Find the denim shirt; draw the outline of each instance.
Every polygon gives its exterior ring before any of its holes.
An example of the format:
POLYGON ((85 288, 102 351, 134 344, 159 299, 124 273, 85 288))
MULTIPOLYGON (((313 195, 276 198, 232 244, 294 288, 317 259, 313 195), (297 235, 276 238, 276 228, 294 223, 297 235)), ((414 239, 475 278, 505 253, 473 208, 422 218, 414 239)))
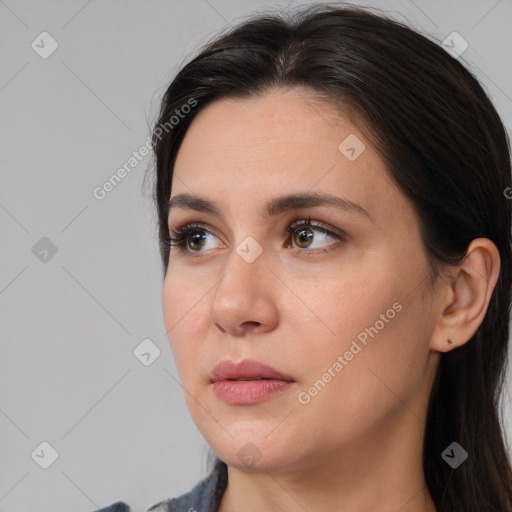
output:
MULTIPOLYGON (((209 475, 198 483, 188 492, 176 498, 169 498, 147 508, 145 512, 218 512, 220 502, 227 485, 227 467, 225 463, 217 459, 215 466, 209 475)), ((131 512, 130 508, 126 503, 119 501, 108 506, 97 510, 94 512, 131 512)))

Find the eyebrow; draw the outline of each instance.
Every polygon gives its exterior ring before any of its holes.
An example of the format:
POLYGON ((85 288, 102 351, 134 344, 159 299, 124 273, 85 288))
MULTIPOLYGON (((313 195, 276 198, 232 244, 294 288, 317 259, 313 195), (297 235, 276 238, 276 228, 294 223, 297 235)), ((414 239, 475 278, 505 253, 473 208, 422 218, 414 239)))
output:
MULTIPOLYGON (((345 211, 354 212, 367 217, 372 220, 368 212, 360 205, 348 199, 321 192, 316 192, 312 193, 298 193, 281 196, 267 200, 259 212, 263 217, 273 217, 286 212, 304 208, 322 206, 330 206, 345 211)), ((187 193, 180 193, 173 197, 168 203, 167 216, 172 209, 188 209, 200 212, 207 213, 220 217, 223 216, 221 208, 214 202, 205 198, 187 193)))

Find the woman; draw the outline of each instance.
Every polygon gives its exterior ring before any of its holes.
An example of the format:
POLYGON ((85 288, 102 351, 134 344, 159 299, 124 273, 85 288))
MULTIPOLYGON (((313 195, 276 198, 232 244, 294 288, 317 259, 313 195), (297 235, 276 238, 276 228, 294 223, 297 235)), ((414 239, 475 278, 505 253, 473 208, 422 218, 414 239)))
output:
POLYGON ((471 512, 512 511, 512 471, 502 425, 499 399, 507 356, 511 283, 511 174, 509 138, 495 109, 474 76, 443 48, 402 24, 359 8, 316 5, 289 16, 261 15, 248 20, 215 39, 181 69, 165 93, 152 137, 157 166, 155 190, 164 275, 163 308, 165 323, 191 417, 217 457, 212 473, 187 494, 149 507, 148 511, 332 511, 471 512))

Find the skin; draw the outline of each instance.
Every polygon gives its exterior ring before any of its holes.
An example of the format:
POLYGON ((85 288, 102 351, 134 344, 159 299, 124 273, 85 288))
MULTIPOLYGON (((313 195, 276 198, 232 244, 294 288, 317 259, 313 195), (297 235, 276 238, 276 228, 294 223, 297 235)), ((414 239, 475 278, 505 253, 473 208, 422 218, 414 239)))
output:
POLYGON ((441 353, 468 342, 482 321, 500 269, 497 248, 487 239, 474 239, 461 267, 448 267, 432 284, 419 232, 418 221, 410 203, 393 183, 380 156, 356 125, 311 91, 296 88, 292 90, 272 90, 255 99, 221 99, 205 107, 193 121, 180 148, 175 166, 171 198, 183 192, 198 194, 220 205, 223 218, 186 209, 172 209, 168 221, 172 230, 194 221, 207 225, 209 233, 204 248, 189 240, 190 257, 173 246, 162 293, 165 324, 191 416, 204 438, 228 467, 228 483, 219 512, 240 511, 432 512, 436 510, 426 486, 421 461, 427 403, 441 353), (255 405, 230 406, 215 396, 208 374, 219 361, 230 359, 237 362, 247 358, 255 359, 293 377, 296 382, 287 390, 255 405), (282 213, 274 217, 260 216, 259 209, 268 199, 284 194, 315 191, 329 193, 359 203, 371 217, 323 206, 282 213), (359 334, 377 322, 396 302, 403 306, 355 356, 307 404, 299 403, 298 394, 308 390, 349 347, 359 334), (303 228, 315 238, 308 244, 284 231, 292 222, 310 217, 335 233, 345 233, 343 242, 325 236, 314 227, 303 228), (367 147, 353 162, 347 159, 337 147, 350 134, 355 134, 367 147), (264 251, 250 264, 235 251, 248 235, 254 238, 264 251), (261 458, 250 467, 236 453, 250 441, 261 458))

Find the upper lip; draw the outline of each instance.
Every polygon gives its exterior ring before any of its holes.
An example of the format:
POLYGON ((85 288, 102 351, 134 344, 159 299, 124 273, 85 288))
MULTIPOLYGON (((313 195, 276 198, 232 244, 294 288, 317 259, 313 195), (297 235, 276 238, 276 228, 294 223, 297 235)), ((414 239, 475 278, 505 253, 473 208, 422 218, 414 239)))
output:
POLYGON ((212 382, 222 380, 250 378, 273 379, 293 382, 294 380, 291 376, 284 374, 273 368, 254 360, 247 359, 238 363, 228 360, 222 361, 215 366, 210 376, 212 382))

